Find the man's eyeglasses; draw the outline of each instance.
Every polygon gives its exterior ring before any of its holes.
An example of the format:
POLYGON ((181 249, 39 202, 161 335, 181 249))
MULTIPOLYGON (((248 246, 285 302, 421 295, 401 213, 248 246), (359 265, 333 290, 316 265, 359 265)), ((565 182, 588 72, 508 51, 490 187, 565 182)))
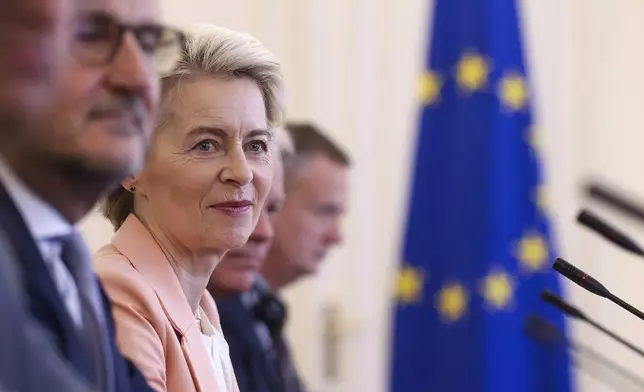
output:
POLYGON ((124 36, 127 32, 131 32, 143 53, 150 58, 157 72, 161 75, 170 72, 179 60, 185 39, 184 35, 180 31, 161 25, 154 24, 128 25, 119 22, 109 15, 101 13, 87 13, 76 18, 72 48, 72 53, 78 61, 92 65, 106 65, 113 61, 123 42, 124 36))

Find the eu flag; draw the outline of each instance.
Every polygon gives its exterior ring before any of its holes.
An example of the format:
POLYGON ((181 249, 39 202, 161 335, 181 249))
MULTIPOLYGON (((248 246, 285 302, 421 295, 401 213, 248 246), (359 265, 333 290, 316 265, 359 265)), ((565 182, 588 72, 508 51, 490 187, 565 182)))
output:
POLYGON ((393 339, 391 392, 567 392, 571 390, 569 359, 564 351, 547 350, 525 336, 524 323, 529 314, 536 313, 564 330, 562 317, 538 298, 543 289, 560 293, 558 280, 549 267, 554 255, 544 203, 536 136, 537 125, 531 113, 532 96, 523 56, 521 33, 515 0, 435 0, 430 47, 420 85, 422 109, 404 243, 404 258, 400 267, 393 339))

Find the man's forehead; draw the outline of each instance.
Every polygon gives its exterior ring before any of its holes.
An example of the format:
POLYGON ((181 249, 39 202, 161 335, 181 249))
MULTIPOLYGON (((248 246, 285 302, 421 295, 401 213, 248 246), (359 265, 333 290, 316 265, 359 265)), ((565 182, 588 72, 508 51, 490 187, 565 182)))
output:
POLYGON ((116 18, 121 21, 128 23, 136 23, 157 22, 161 21, 161 6, 159 0, 83 0, 78 2, 77 9, 81 12, 101 12, 106 13, 116 18))

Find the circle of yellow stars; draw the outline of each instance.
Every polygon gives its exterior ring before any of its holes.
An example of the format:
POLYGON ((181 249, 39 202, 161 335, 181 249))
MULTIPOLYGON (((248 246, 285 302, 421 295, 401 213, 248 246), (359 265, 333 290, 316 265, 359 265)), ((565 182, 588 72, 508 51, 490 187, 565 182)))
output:
MULTIPOLYGON (((468 94, 484 90, 488 84, 491 71, 490 61, 480 54, 474 51, 467 51, 461 56, 456 65, 455 74, 456 82, 460 90, 468 94)), ((526 107, 529 96, 529 90, 523 76, 519 72, 507 71, 501 78, 497 86, 497 94, 503 107, 512 111, 519 111, 526 107)), ((421 75, 418 85, 418 93, 421 103, 427 106, 435 104, 439 101, 441 90, 444 84, 444 80, 439 73, 433 70, 426 70, 421 75)))
MULTIPOLYGON (((490 62, 481 55, 473 51, 468 51, 462 55, 456 66, 456 82, 461 91, 471 93, 482 90, 488 85, 491 69, 490 62)), ((444 286, 436 295, 436 306, 444 320, 448 322, 456 322, 466 315, 469 299, 469 294, 464 286, 459 283, 452 282, 444 286)), ((508 273, 496 271, 489 274, 482 282, 482 294, 487 303, 496 310, 505 309, 511 304, 515 289, 515 283, 508 273)), ((535 232, 529 232, 517 242, 515 254, 521 265, 533 272, 543 268, 548 260, 548 247, 543 237, 535 232)), ((497 93, 502 106, 514 112, 526 107, 529 96, 527 85, 523 77, 518 72, 506 72, 501 78, 497 86, 497 93)), ((422 295, 425 278, 420 270, 407 266, 399 272, 397 279, 396 295, 400 302, 407 304, 417 302, 422 295)), ((438 71, 426 70, 421 76, 418 86, 418 93, 422 104, 427 106, 435 104, 439 101, 444 81, 438 71)), ((547 205, 546 186, 538 186, 535 191, 534 202, 543 211, 547 205)), ((540 145, 539 135, 533 126, 528 133, 529 143, 536 154, 540 145)))
MULTIPOLYGON (((481 293, 487 304, 496 311, 507 309, 512 305, 516 287, 516 283, 510 275, 502 270, 498 269, 485 276, 481 286, 481 293)), ((470 295, 465 287, 456 281, 447 284, 436 294, 435 305, 443 320, 449 324, 460 320, 467 314, 467 310, 470 299, 470 295)), ((548 249, 544 238, 536 232, 529 232, 517 242, 516 249, 517 257, 522 265, 532 271, 544 268, 548 258, 548 249)), ((396 297, 401 304, 411 304, 420 301, 425 283, 425 274, 419 269, 406 265, 398 273, 396 285, 396 297)))

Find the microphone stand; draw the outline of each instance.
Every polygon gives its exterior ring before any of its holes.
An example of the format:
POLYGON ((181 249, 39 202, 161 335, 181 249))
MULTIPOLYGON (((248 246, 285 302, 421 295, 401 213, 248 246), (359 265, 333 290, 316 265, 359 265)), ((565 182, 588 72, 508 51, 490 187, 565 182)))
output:
POLYGON ((644 313, 613 294, 602 284, 597 280, 588 274, 568 262, 562 258, 557 258, 552 267, 554 270, 583 288, 599 296, 606 298, 642 320, 644 320, 644 313))
POLYGON ((561 298, 546 290, 542 292, 541 297, 543 301, 557 308, 567 315, 585 322, 602 332, 639 355, 639 356, 644 357, 644 351, 639 348, 630 342, 619 336, 587 316, 584 312, 570 304, 561 298))
MULTIPOLYGON (((566 338, 563 332, 550 322, 534 314, 529 316, 524 325, 524 330, 527 336, 542 346, 550 350, 561 354, 568 349, 572 354, 586 357, 593 360, 602 367, 609 369, 634 385, 638 387, 638 390, 644 390, 644 380, 639 377, 635 374, 612 360, 589 347, 575 342, 566 338)), ((615 387, 605 380, 598 379, 597 373, 586 369, 575 358, 571 358, 571 361, 576 368, 586 372, 591 376, 610 387, 615 387)))

